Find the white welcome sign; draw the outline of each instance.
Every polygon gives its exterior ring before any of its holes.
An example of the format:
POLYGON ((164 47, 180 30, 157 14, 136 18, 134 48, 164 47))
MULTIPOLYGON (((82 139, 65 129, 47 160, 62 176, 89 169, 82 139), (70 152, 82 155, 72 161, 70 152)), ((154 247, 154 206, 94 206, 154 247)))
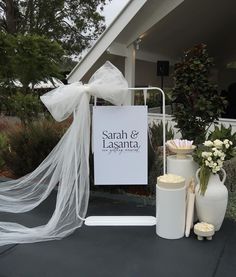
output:
POLYGON ((147 172, 147 132, 148 128, 147 117, 147 106, 95 106, 93 109, 93 136, 94 158, 94 165, 95 185, 128 185, 147 184, 148 173, 147 172))

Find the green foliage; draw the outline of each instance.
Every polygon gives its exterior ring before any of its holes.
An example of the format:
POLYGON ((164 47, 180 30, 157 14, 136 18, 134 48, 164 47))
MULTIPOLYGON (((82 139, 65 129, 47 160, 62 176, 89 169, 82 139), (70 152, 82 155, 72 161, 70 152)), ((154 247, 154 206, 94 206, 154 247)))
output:
POLYGON ((3 152, 5 152, 8 146, 7 140, 7 136, 3 133, 0 133, 0 169, 4 166, 5 162, 3 156, 3 152))
POLYGON ((70 73, 73 68, 77 65, 77 64, 78 63, 71 58, 67 56, 63 56, 61 60, 61 64, 60 65, 61 70, 65 75, 63 76, 65 76, 70 73))
POLYGON ((148 98, 147 103, 148 108, 152 108, 160 106, 160 104, 157 100, 153 99, 149 99, 148 98))
POLYGON ((236 193, 235 191, 230 193, 229 194, 229 199, 226 213, 226 217, 227 217, 235 221, 236 221, 236 193))
POLYGON ((1 86, 6 83, 10 83, 8 82, 16 77, 13 70, 14 66, 15 46, 15 37, 10 35, 7 35, 3 33, 0 33, 0 80, 1 86))
POLYGON ((236 132, 232 133, 232 126, 226 127, 222 124, 221 123, 220 127, 216 125, 214 126, 214 130, 208 134, 208 140, 214 141, 214 140, 218 139, 222 141, 227 140, 227 139, 232 142, 234 148, 231 151, 231 146, 226 152, 226 159, 228 160, 236 156, 236 148, 235 150, 236 144, 236 132))
POLYGON ((40 122, 35 122, 27 126, 18 127, 13 130, 8 134, 8 138, 10 149, 4 152, 4 156, 3 157, 6 163, 6 166, 12 170, 17 176, 22 176, 32 171, 44 160, 54 147, 57 143, 61 137, 65 129, 65 126, 61 124, 56 124, 49 121, 44 121, 40 122))
POLYGON ((218 139, 222 141, 226 139, 232 141, 233 145, 236 145, 236 132, 232 133, 232 126, 226 127, 222 124, 221 123, 220 127, 216 125, 214 126, 214 130, 208 134, 208 140, 212 140, 218 139))
POLYGON ((32 93, 25 94, 18 92, 10 98, 11 113, 18 117, 19 117, 21 121, 25 124, 31 122, 31 121, 36 119, 39 117, 39 113, 42 112, 42 105, 39 99, 36 95, 30 94, 32 93))
POLYGON ((45 37, 36 35, 25 35, 27 36, 18 35, 16 38, 17 47, 16 45, 16 55, 14 56, 15 62, 15 69, 17 77, 20 80, 24 87, 27 87, 30 83, 34 84, 45 79, 49 77, 60 77, 60 69, 59 65, 63 54, 63 51, 59 44, 51 41, 45 37))
POLYGON ((208 148, 202 144, 199 144, 195 149, 192 155, 195 162, 200 166, 202 166, 203 165, 202 152, 207 151, 208 148))
POLYGON ((59 42, 68 52, 68 54, 75 53, 77 54, 90 45, 90 42, 98 37, 104 29, 104 17, 100 15, 97 8, 103 9, 104 4, 110 0, 85 0, 81 1, 75 0, 23 0, 18 1, 10 0, 0 0, 0 31, 13 34, 20 33, 24 35, 29 34, 36 34, 40 36, 45 35, 48 39, 59 42))
POLYGON ((25 90, 28 88, 29 83, 34 84, 45 79, 49 77, 60 77, 59 70, 60 72, 60 63, 63 52, 62 48, 55 42, 53 42, 46 38, 41 36, 35 35, 21 35, 13 36, 8 34, 0 33, 0 56, 5 58, 0 59, 0 81, 7 85, 4 86, 8 88, 10 84, 13 79, 18 79, 22 83, 25 90))
MULTIPOLYGON (((162 156, 162 150, 160 149, 163 144, 163 125, 162 120, 161 122, 157 124, 153 123, 149 128, 149 133, 148 154, 148 164, 149 180, 149 184, 153 185, 153 189, 154 187, 154 183, 152 182, 156 182, 156 177, 158 176, 159 172, 162 172, 162 167, 163 169, 161 154, 162 156)), ((168 126, 167 122, 165 126, 166 128, 166 140, 169 140, 174 138, 174 132, 172 128, 168 126)))
POLYGON ((224 106, 226 105, 226 101, 221 97, 214 84, 210 83, 209 78, 210 69, 213 65, 213 59, 209 57, 206 45, 201 44, 192 48, 185 52, 182 62, 175 64, 174 78, 175 84, 171 94, 172 101, 176 102, 176 108, 173 113, 174 118, 177 123, 175 127, 179 128, 183 138, 193 140, 195 144, 202 143, 205 139, 206 133, 211 124, 217 121, 220 115, 224 110, 224 106))
POLYGON ((236 157, 232 159, 225 162, 224 164, 224 168, 226 172, 226 179, 225 184, 228 189, 229 193, 229 199, 227 209, 226 216, 236 221, 236 181, 235 183, 236 177, 236 157))
POLYGON ((211 171, 208 166, 202 165, 200 169, 199 175, 200 183, 200 193, 203 197, 206 191, 210 176, 211 172, 211 171))
POLYGON ((20 35, 16 36, 0 33, 0 56, 4 58, 0 58, 0 111, 6 114, 19 116, 21 120, 25 123, 30 120, 36 118, 41 110, 41 105, 38 98, 32 94, 29 93, 29 83, 34 84, 49 77, 60 77, 59 73, 60 69, 59 64, 63 55, 63 51, 57 43, 36 35, 25 35, 27 36, 20 35), (15 88, 13 81, 17 79, 23 84, 23 88, 15 88))
MULTIPOLYGON (((163 125, 162 120, 161 122, 157 124, 153 123, 149 128, 149 134, 148 155, 148 177, 149 191, 151 195, 155 195, 156 188, 156 184, 157 176, 163 175, 163 125)), ((166 141, 174 138, 174 132, 173 128, 168 126, 168 123, 165 124, 166 132, 166 141)))
MULTIPOLYGON (((155 152, 157 152, 157 148, 161 146, 163 146, 163 125, 162 120, 159 124, 153 123, 149 128, 149 133, 151 144, 155 152)), ((174 138, 174 132, 173 128, 168 126, 168 123, 165 124, 166 132, 166 141, 174 138)))
POLYGON ((224 162, 224 166, 223 166, 226 172, 226 179, 225 184, 228 189, 231 192, 235 192, 236 194, 236 181, 235 183, 236 177, 236 157, 233 158, 229 160, 224 162))

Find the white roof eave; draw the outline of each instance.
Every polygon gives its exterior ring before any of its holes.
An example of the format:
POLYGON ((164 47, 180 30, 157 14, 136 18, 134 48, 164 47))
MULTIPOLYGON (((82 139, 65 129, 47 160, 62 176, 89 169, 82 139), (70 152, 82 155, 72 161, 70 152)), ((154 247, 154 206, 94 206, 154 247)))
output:
POLYGON ((130 0, 114 20, 108 27, 88 52, 74 68, 67 77, 68 83, 72 83, 80 80, 87 72, 91 67, 105 51, 120 33, 125 27, 129 22, 148 0, 130 0))

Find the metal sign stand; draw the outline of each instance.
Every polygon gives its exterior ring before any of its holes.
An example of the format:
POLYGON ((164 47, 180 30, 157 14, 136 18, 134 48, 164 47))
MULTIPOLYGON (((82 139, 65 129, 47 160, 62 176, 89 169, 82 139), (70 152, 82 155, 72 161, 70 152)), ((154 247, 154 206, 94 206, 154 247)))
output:
MULTIPOLYGON (((90 216, 85 219, 85 225, 90 226, 152 226, 156 225, 156 217, 150 216, 90 216)), ((163 174, 167 173, 166 172, 166 133, 165 124, 166 120, 165 113, 165 96, 164 92, 161 88, 155 87, 146 87, 142 88, 130 88, 127 90, 132 91, 143 91, 144 95, 144 103, 146 106, 146 102, 147 92, 150 90, 156 90, 157 92, 161 92, 162 96, 162 111, 163 133, 163 174)), ((95 100, 95 106, 96 104, 96 98, 95 100)))

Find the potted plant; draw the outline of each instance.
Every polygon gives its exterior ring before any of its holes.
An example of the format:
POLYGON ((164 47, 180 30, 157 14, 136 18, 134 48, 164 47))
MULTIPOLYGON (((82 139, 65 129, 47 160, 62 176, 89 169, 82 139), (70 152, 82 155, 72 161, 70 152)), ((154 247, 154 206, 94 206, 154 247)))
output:
POLYGON ((235 154, 235 150, 233 142, 227 138, 222 139, 224 140, 217 139, 205 141, 203 144, 198 146, 194 154, 194 160, 198 163, 200 167, 197 172, 196 175, 198 182, 196 189, 196 205, 197 213, 199 220, 205 222, 213 224, 215 226, 215 230, 219 230, 222 224, 225 215, 228 199, 228 191, 224 183, 226 176, 226 174, 223 168, 224 161, 231 159, 235 154), (223 179, 221 181, 219 174, 221 171, 223 175, 223 179))
POLYGON ((172 102, 175 102, 175 108, 173 112, 174 119, 176 122, 176 127, 180 130, 182 137, 187 138, 190 140, 194 140, 195 145, 202 143, 205 139, 208 128, 210 127, 212 123, 216 122, 223 111, 227 102, 220 94, 217 90, 216 85, 210 82, 209 79, 210 70, 213 65, 213 59, 209 57, 206 44, 199 44, 188 50, 184 54, 183 60, 175 65, 173 79, 174 77, 174 87, 171 93, 172 102))

